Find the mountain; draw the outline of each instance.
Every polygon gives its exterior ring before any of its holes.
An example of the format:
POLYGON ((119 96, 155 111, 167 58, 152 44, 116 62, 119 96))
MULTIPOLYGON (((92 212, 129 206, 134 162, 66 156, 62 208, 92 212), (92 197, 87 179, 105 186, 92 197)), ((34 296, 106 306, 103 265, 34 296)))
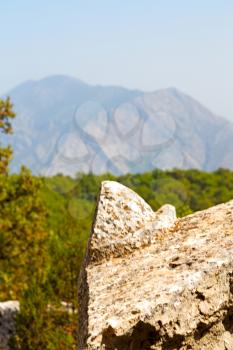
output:
POLYGON ((17 116, 14 122, 14 134, 10 139, 14 149, 14 156, 12 170, 16 172, 23 163, 36 174, 42 174, 51 175, 59 173, 73 175, 81 171, 99 173, 108 171, 118 174, 130 172, 140 172, 156 168, 168 169, 173 167, 184 168, 196 168, 206 170, 212 170, 222 167, 233 168, 233 124, 226 120, 215 115, 195 100, 174 88, 170 88, 149 93, 112 86, 94 86, 73 78, 65 76, 53 76, 37 81, 28 81, 16 87, 8 93, 14 103, 17 116))

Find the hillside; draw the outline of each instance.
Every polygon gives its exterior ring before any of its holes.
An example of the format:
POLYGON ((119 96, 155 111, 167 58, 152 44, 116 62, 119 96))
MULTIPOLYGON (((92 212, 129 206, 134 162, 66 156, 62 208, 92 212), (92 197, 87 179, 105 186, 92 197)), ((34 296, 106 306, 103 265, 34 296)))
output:
POLYGON ((64 76, 52 76, 38 81, 28 81, 11 90, 8 94, 12 99, 18 115, 14 123, 14 134, 11 140, 14 148, 14 159, 12 167, 13 171, 17 171, 21 164, 25 164, 36 174, 52 175, 61 173, 73 176, 79 171, 99 173, 110 172, 117 174, 141 172, 155 168, 168 169, 176 167, 185 169, 194 168, 205 170, 214 170, 220 167, 233 168, 233 124, 226 120, 215 115, 195 100, 174 88, 147 93, 136 90, 129 90, 121 87, 101 86, 93 86, 76 79, 64 76))

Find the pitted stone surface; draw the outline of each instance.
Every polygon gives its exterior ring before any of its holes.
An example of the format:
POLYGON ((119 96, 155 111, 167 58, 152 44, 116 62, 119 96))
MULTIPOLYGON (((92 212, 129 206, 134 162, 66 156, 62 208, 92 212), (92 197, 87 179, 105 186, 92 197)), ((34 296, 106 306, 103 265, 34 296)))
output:
POLYGON ((152 225, 154 229, 159 228, 168 227, 172 225, 176 219, 176 212, 174 207, 170 205, 165 205, 155 214, 148 204, 139 196, 134 192, 121 184, 113 181, 104 181, 102 184, 97 209, 97 213, 89 246, 89 251, 88 256, 92 262, 97 263, 104 259, 113 256, 120 256, 130 252, 136 246, 143 245, 145 240, 150 239, 150 234, 151 228, 147 233, 144 229, 146 224, 152 225))
POLYGON ((101 257, 101 252, 105 250, 101 247, 107 246, 111 246, 111 244, 115 244, 116 239, 124 239, 128 234, 133 233, 144 226, 144 222, 151 222, 154 217, 154 213, 147 203, 133 191, 127 189, 119 183, 111 181, 106 181, 102 183, 97 210, 97 214, 91 239, 90 244, 90 256, 93 261, 98 261, 101 257))
POLYGON ((122 186, 111 182, 103 183, 100 195, 101 207, 99 203, 86 256, 80 278, 79 301, 80 305, 79 320, 79 350, 86 349, 98 350, 181 349, 233 349, 233 201, 193 214, 181 219, 176 219, 173 207, 165 206, 155 213, 135 196, 137 204, 142 202, 146 211, 131 210, 129 215, 124 213, 124 200, 128 201, 127 191, 133 192, 122 186), (108 210, 111 201, 110 208, 116 208, 114 202, 119 202, 121 210, 114 209, 117 217, 116 230, 114 225, 115 215, 113 218, 108 210), (96 226, 100 237, 104 237, 103 241, 96 239, 96 226), (104 236, 101 236, 100 227, 105 227, 104 236), (135 225, 134 211, 138 214, 135 225), (96 246, 93 251, 92 238, 96 246), (124 226, 122 231, 118 221, 124 226), (122 190, 115 192, 117 186, 122 190), (107 184, 108 192, 104 191, 107 184))

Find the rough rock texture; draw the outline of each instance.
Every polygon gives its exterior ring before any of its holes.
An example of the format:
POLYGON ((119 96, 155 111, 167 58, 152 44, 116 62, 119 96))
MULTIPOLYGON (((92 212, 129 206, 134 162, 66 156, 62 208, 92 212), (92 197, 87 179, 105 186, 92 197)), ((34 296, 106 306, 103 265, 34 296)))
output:
POLYGON ((14 322, 16 314, 19 310, 19 302, 17 301, 7 301, 5 302, 1 302, 0 305, 0 350, 7 350, 11 349, 8 346, 8 342, 11 336, 13 335, 15 327, 15 322, 14 322))
MULTIPOLYGON (((151 223, 154 228, 168 227, 173 224, 176 217, 175 207, 169 205, 165 205, 155 214, 148 204, 140 197, 136 193, 116 182, 110 181, 103 182, 99 199, 96 218, 94 224, 93 231, 89 247, 89 251, 88 258, 95 262, 107 257, 116 256, 121 256, 145 241, 145 244, 148 240, 151 233, 144 231, 145 224, 151 223)), ((148 227, 151 230, 150 224, 148 227)))
POLYGON ((170 349, 229 350, 233 349, 233 201, 193 214, 181 219, 176 219, 174 207, 166 205, 156 213, 135 193, 123 186, 114 182, 103 182, 96 213, 83 267, 80 276, 79 301, 79 350, 87 349, 92 350, 102 349, 111 350, 170 349))

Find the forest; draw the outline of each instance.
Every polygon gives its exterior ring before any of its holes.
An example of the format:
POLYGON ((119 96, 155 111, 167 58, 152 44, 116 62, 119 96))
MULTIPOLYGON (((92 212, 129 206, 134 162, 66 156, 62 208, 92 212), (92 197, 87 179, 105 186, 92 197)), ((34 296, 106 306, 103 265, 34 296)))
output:
MULTIPOLYGON (((16 334, 11 340, 11 348, 23 350, 65 350, 76 349, 77 329, 77 309, 78 305, 77 292, 78 275, 90 230, 100 185, 103 180, 112 180, 120 182, 135 191, 146 200, 155 211, 166 202, 172 204, 176 207, 177 215, 181 217, 229 200, 233 199, 233 171, 225 169, 219 169, 213 172, 205 172, 193 169, 189 170, 174 169, 167 171, 156 169, 152 171, 140 174, 128 174, 121 176, 115 176, 111 174, 98 175, 77 173, 75 179, 61 174, 51 177, 33 176, 28 168, 23 167, 18 174, 12 174, 9 169, 14 150, 0 143, 0 301, 11 300, 20 300, 20 312, 17 317, 16 324, 16 334)), ((15 117, 10 99, 0 100, 0 134, 12 134, 12 121, 15 117)))

